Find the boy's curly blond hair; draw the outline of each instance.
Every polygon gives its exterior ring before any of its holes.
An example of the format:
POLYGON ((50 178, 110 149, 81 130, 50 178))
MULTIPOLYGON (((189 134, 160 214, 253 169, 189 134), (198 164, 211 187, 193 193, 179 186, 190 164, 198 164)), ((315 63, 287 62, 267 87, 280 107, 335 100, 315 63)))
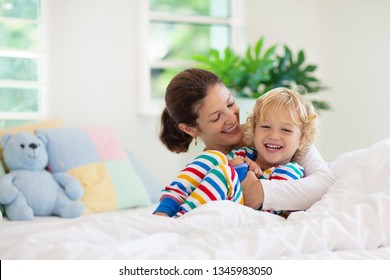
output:
POLYGON ((300 127, 302 132, 301 141, 302 144, 294 155, 293 159, 295 160, 301 156, 309 147, 313 142, 318 130, 318 126, 317 119, 318 115, 312 103, 295 90, 288 89, 283 87, 279 87, 271 90, 258 98, 252 112, 248 117, 246 123, 244 137, 245 143, 253 146, 254 140, 254 134, 256 126, 259 121, 264 121, 266 117, 276 118, 281 111, 282 110, 288 110, 294 123, 300 127))

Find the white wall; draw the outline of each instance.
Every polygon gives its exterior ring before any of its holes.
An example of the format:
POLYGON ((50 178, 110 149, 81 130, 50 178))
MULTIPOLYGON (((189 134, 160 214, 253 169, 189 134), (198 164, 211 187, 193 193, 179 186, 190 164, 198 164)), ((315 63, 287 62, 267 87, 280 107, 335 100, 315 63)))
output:
POLYGON ((333 105, 335 111, 323 115, 322 122, 322 133, 320 141, 320 148, 329 159, 346 150, 366 147, 379 140, 390 137, 390 112, 389 108, 390 100, 390 90, 388 85, 389 79, 390 51, 390 1, 384 0, 345 0, 341 1, 333 0, 324 0, 320 2, 321 34, 321 67, 324 80, 331 87, 327 94, 333 105))
MULTIPOLYGON (((138 76, 138 52, 139 24, 137 19, 140 0, 47 0, 49 36, 49 72, 50 116, 63 118, 68 126, 91 126, 112 125, 126 147, 140 158, 163 183, 168 183, 182 166, 199 151, 201 147, 192 147, 192 153, 176 155, 167 151, 158 141, 158 128, 159 116, 139 116, 137 109, 137 96, 140 83, 138 76)), ((267 43, 285 42, 295 50, 302 49, 306 51, 308 62, 319 63, 321 76, 330 89, 323 97, 331 101, 335 111, 321 114, 321 134, 317 141, 319 147, 326 159, 331 160, 341 152, 366 146, 377 140, 390 136, 390 129, 385 122, 390 119, 386 104, 390 104, 386 86, 388 72, 390 41, 386 26, 390 26, 390 20, 386 16, 390 11, 390 2, 377 0, 272 0, 247 0, 247 38, 251 44, 264 34, 267 43)))
POLYGON ((325 159, 329 161, 334 159, 338 154, 354 149, 366 147, 377 141, 390 136, 390 126, 386 124, 390 119, 390 111, 388 107, 390 103, 390 91, 387 86, 389 76, 390 54, 390 33, 387 29, 390 25, 390 1, 384 0, 279 0, 270 1, 264 0, 248 0, 247 16, 247 31, 249 40, 253 42, 263 34, 269 43, 284 42, 296 50, 304 48, 308 62, 319 64, 318 73, 324 83, 330 88, 321 94, 322 99, 329 100, 334 110, 322 113, 320 117, 320 134, 316 142, 325 159))
POLYGON ((169 152, 161 145, 158 139, 158 116, 147 117, 138 115, 137 99, 139 84, 137 68, 138 58, 138 1, 120 0, 47 0, 50 34, 48 42, 50 65, 50 82, 49 87, 51 116, 63 118, 67 126, 94 126, 111 125, 120 137, 126 148, 140 158, 162 182, 167 182, 177 173, 179 168, 183 167, 183 160, 187 161, 191 155, 176 155, 169 152))

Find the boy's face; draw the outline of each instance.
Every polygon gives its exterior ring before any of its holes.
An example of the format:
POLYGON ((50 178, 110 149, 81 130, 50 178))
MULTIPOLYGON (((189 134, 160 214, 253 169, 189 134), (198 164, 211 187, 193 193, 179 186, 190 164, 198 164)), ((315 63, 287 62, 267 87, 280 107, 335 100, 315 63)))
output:
POLYGON ((288 110, 281 110, 278 112, 277 117, 269 118, 266 116, 265 120, 257 122, 254 133, 254 139, 255 147, 258 153, 256 161, 263 170, 271 167, 276 166, 290 162, 295 153, 300 146, 302 135, 302 131, 300 126, 294 123, 288 110))

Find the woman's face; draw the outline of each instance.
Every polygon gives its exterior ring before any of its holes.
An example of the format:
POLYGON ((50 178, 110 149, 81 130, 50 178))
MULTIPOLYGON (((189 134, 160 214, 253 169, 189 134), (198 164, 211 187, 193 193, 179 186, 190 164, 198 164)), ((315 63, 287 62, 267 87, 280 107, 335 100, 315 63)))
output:
POLYGON ((225 153, 229 152, 231 148, 242 140, 243 134, 240 126, 239 115, 239 108, 232 95, 226 87, 221 84, 217 84, 216 86, 210 87, 202 105, 199 110, 199 116, 197 121, 198 127, 197 129, 198 135, 206 145, 206 149, 215 149, 225 153))

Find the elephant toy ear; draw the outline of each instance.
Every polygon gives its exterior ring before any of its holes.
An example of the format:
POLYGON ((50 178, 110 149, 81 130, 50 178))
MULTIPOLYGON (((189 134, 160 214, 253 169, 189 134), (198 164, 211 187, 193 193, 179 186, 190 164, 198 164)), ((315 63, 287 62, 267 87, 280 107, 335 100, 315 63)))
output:
POLYGON ((36 135, 36 137, 40 139, 44 144, 46 146, 48 142, 48 140, 46 136, 40 132, 37 132, 36 135))

